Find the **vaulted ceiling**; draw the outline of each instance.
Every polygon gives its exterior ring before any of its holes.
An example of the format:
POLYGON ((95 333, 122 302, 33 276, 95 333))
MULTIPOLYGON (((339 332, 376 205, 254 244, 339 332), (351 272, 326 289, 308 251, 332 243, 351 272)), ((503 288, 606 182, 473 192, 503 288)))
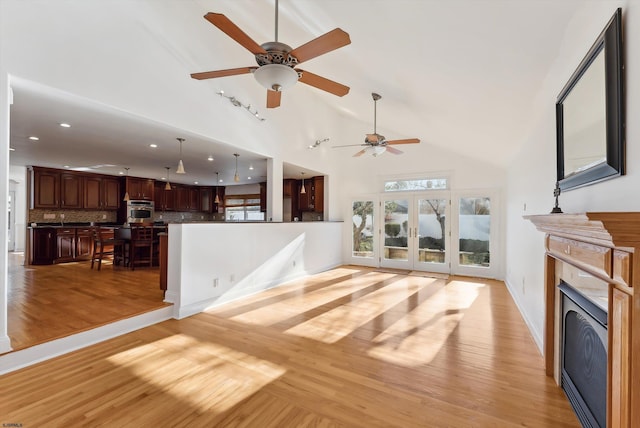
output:
MULTIPOLYGON (((306 62, 304 69, 351 87, 350 93, 341 98, 298 83, 282 95, 282 104, 289 107, 312 102, 324 103, 346 120, 359 123, 363 134, 373 130, 373 107, 371 92, 380 93, 384 98, 378 105, 378 125, 390 139, 417 137, 424 142, 501 166, 507 163, 536 111, 539 89, 558 54, 568 21, 585 2, 577 0, 328 0, 280 0, 278 39, 294 48, 339 26, 349 34, 352 44, 306 62)), ((11 135, 12 163, 22 164, 94 166, 98 163, 115 165, 111 170, 103 166, 101 171, 114 174, 124 166, 138 169, 138 175, 161 175, 163 166, 174 166, 178 155, 177 137, 187 138, 183 148, 186 165, 193 165, 189 182, 214 172, 233 170, 233 153, 239 152, 241 161, 259 168, 255 177, 266 176, 265 157, 193 133, 141 118, 34 84, 27 79, 15 79, 11 135), (72 138, 58 127, 46 127, 67 110, 78 123, 72 138), (160 154, 132 147, 131 140, 162 141, 167 149, 160 154), (202 156, 211 153, 217 159, 214 167, 202 160, 202 156), (85 158, 95 159, 98 152, 105 161, 83 164, 85 158), (39 145, 24 139, 36 133, 40 139, 39 145)), ((121 2, 121 8, 134 7, 146 18, 139 24, 145 34, 183 65, 187 73, 256 65, 251 54, 202 17, 208 11, 223 13, 258 43, 274 40, 274 0, 200 0, 180 1, 121 2)), ((266 110, 266 92, 249 74, 199 82, 213 94, 223 88, 242 88, 243 103, 271 121, 280 109, 266 110)), ((43 33, 34 25, 33 38, 59 37, 63 43, 65 2, 59 2, 60 22, 60 34, 43 33)), ((115 36, 119 29, 117 21, 96 31, 109 27, 115 36)), ((22 40, 5 38, 6 46, 20 44, 22 40)), ((126 70, 127 63, 119 63, 124 72, 134 73, 150 71, 126 70)), ((116 65, 120 54, 114 50, 112 59, 116 65)), ((109 34, 104 34, 104 44, 110 44, 109 34)), ((284 171, 292 176, 301 168, 284 171)))

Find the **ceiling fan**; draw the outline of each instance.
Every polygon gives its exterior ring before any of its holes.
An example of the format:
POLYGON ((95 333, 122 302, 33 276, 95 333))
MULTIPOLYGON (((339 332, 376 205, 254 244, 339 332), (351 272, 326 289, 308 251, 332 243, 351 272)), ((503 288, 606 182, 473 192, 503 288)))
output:
POLYGON ((377 103, 382 97, 376 93, 372 93, 372 97, 374 101, 374 130, 372 134, 366 134, 365 140, 365 144, 357 144, 334 146, 332 147, 343 147, 364 146, 366 147, 352 156, 357 157, 369 152, 374 156, 377 156, 387 151, 394 154, 400 154, 404 152, 390 146, 394 145, 407 144, 415 144, 421 142, 417 138, 397 140, 386 140, 384 136, 377 133, 376 129, 377 103))
POLYGON ((280 106, 281 98, 281 91, 293 85, 298 81, 336 95, 343 96, 349 92, 349 87, 304 70, 295 68, 298 64, 352 43, 348 34, 339 27, 294 49, 287 45, 278 41, 278 0, 275 1, 275 41, 259 45, 223 14, 209 12, 203 17, 249 51, 254 54, 258 67, 254 66, 196 73, 192 73, 191 77, 198 80, 252 73, 258 82, 267 89, 267 108, 275 108, 280 106))

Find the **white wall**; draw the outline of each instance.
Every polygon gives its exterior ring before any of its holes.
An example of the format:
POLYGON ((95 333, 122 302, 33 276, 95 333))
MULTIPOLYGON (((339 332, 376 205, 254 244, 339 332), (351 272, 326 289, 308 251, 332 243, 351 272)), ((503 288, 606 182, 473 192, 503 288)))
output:
POLYGON ((549 213, 554 205, 553 191, 556 179, 555 101, 558 95, 618 6, 623 8, 624 51, 626 67, 626 108, 627 124, 626 135, 627 175, 619 178, 563 193, 560 197, 560 206, 564 212, 571 213, 590 211, 631 211, 640 210, 640 200, 637 196, 640 185, 640 148, 637 143, 640 133, 636 118, 640 112, 640 85, 635 77, 640 69, 640 9, 637 1, 594 1, 583 3, 567 26, 565 39, 557 41, 561 46, 559 55, 540 89, 537 101, 539 116, 531 118, 531 122, 521 125, 531 129, 524 145, 512 162, 507 174, 507 261, 506 283, 531 329, 538 346, 542 349, 544 310, 543 288, 544 280, 544 235, 536 230, 530 222, 523 219, 523 215, 549 213))
POLYGON ((15 217, 15 251, 24 251, 25 247, 26 232, 27 206, 26 170, 26 167, 10 166, 10 178, 14 184, 12 187, 16 192, 16 199, 13 203, 13 214, 15 217))
POLYGON ((252 294, 304 275, 316 273, 340 265, 342 261, 340 250, 343 222, 300 222, 296 223, 250 223, 169 224, 169 256, 167 300, 175 304, 175 317, 180 318, 197 313, 208 307, 214 306, 252 294))

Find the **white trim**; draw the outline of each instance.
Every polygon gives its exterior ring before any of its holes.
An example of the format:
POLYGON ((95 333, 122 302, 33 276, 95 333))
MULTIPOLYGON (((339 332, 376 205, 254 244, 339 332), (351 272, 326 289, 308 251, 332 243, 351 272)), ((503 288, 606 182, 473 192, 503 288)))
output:
POLYGON ((516 289, 509 283, 508 279, 505 279, 504 282, 511 296, 528 328, 533 339, 537 346, 541 356, 543 356, 543 344, 542 333, 537 330, 531 320, 527 315, 527 312, 521 303, 518 298, 518 294, 514 290, 516 289))
POLYGON ((5 336, 0 337, 0 354, 4 353, 9 352, 12 350, 10 339, 8 335, 3 335, 5 336))
POLYGON ((129 318, 69 336, 17 351, 9 353, 0 357, 0 375, 13 371, 98 343, 173 318, 173 306, 167 307, 129 318))

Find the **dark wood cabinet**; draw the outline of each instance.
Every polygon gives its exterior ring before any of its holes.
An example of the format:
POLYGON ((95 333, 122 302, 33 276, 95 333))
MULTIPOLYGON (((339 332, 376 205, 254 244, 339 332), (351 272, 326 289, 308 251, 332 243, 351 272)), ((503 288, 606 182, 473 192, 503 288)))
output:
POLYGON ((97 176, 84 176, 84 208, 89 209, 114 210, 119 208, 121 200, 120 195, 120 184, 118 179, 107 178, 95 175, 97 176))
POLYGON ((33 180, 33 208, 41 209, 54 208, 59 208, 60 200, 60 172, 58 171, 38 168, 34 167, 32 176, 33 180))
POLYGON ((166 189, 166 182, 159 182, 161 181, 155 183, 154 190, 154 206, 156 211, 175 211, 175 205, 176 193, 177 185, 169 184, 171 189, 169 190, 166 189))
POLYGON ((72 228, 61 228, 56 230, 56 254, 55 261, 56 263, 72 261, 75 259, 75 253, 76 231, 72 228))
POLYGON ((211 187, 199 187, 199 201, 200 207, 199 211, 209 213, 211 213, 213 208, 213 191, 211 187))
POLYGON ((60 208, 76 209, 83 208, 83 176, 71 173, 62 173, 60 176, 60 208))
POLYGON ((267 196, 266 198, 267 183, 265 182, 261 182, 260 184, 259 182, 260 188, 260 211, 262 212, 266 212, 267 206, 267 196))
POLYGON ((177 211, 200 211, 200 202, 199 204, 200 195, 199 188, 195 186, 177 185, 176 192, 176 199, 177 211))
POLYGON ((301 211, 308 211, 322 213, 324 210, 324 176, 319 176, 317 177, 313 177, 309 179, 305 179, 304 182, 305 193, 301 193, 302 187, 302 181, 298 181, 298 209, 301 211))
POLYGON ((45 265, 52 264, 55 258, 56 240, 54 228, 38 228, 34 229, 30 229, 30 253, 29 264, 38 265, 45 265))
POLYGON ((91 258, 93 250, 93 230, 89 227, 85 228, 76 228, 75 253, 75 260, 88 260, 91 258))
POLYGON ((133 177, 126 177, 125 182, 125 191, 128 192, 130 199, 141 200, 153 200, 154 196, 154 179, 149 179, 133 177))
POLYGON ((297 180, 293 179, 284 179, 283 182, 283 196, 288 197, 292 197, 293 195, 297 190, 297 180))

